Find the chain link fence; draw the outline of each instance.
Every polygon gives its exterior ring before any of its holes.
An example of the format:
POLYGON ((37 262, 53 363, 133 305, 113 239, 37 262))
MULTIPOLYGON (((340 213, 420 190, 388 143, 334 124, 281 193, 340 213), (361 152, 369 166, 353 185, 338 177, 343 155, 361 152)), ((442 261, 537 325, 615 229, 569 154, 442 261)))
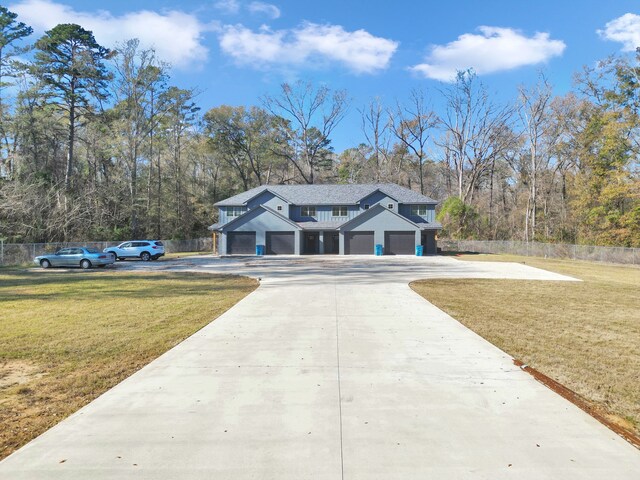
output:
MULTIPOLYGON (((101 251, 105 248, 118 245, 123 242, 115 242, 105 241, 103 242, 85 242, 47 243, 15 244, 7 244, 0 242, 0 265, 4 266, 31 263, 34 257, 47 253, 53 253, 61 248, 70 247, 78 247, 82 246, 86 247, 95 248, 101 251)), ((211 252, 213 249, 212 237, 183 240, 163 240, 165 248, 165 253, 192 252, 211 252)))
POLYGON ((479 253, 508 254, 549 258, 562 258, 624 264, 640 265, 640 248, 613 247, 531 242, 511 241, 494 241, 456 240, 438 239, 438 246, 444 251, 470 252, 479 253))

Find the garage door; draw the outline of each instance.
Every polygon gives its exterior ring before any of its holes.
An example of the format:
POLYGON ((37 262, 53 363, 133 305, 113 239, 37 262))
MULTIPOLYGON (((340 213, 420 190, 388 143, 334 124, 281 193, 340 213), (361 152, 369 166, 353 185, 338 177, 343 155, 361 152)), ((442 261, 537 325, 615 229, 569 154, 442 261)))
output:
POLYGON ((389 232, 385 232, 385 255, 399 255, 403 254, 411 255, 415 253, 415 232, 411 231, 391 231, 389 232))
POLYGON ((294 232, 266 232, 266 253, 270 255, 277 254, 294 254, 295 235, 294 232))
POLYGON ((256 232, 229 232, 227 235, 227 254, 248 254, 255 255, 256 251, 256 232))
POLYGON ((345 232, 345 254, 374 254, 374 232, 345 232))

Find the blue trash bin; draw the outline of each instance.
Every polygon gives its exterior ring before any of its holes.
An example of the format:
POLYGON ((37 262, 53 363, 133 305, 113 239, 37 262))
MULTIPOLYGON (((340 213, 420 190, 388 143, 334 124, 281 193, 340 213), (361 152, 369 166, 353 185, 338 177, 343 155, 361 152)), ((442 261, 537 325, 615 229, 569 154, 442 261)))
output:
POLYGON ((379 244, 376 244, 375 247, 375 255, 378 256, 382 256, 383 254, 383 245, 379 244))
POLYGON ((415 248, 415 255, 418 256, 423 256, 423 246, 421 245, 417 245, 415 248))
POLYGON ((263 245, 256 245, 256 255, 259 256, 263 256, 265 252, 265 246, 263 245))

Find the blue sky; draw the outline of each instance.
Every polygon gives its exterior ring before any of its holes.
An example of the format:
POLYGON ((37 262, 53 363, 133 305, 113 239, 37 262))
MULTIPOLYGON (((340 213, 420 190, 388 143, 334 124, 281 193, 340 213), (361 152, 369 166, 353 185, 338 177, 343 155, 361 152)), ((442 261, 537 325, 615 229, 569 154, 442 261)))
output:
POLYGON ((77 23, 93 31, 98 41, 106 46, 137 36, 144 46, 155 46, 158 54, 173 65, 172 82, 181 87, 195 87, 201 92, 197 101, 204 110, 221 104, 240 105, 259 104, 264 93, 275 93, 282 81, 308 80, 348 91, 351 98, 350 112, 333 136, 336 151, 362 143, 358 110, 376 95, 389 105, 407 98, 411 89, 419 88, 434 96, 456 69, 473 67, 490 90, 502 101, 515 98, 518 84, 532 84, 541 69, 559 94, 570 90, 574 72, 611 54, 630 54, 640 43, 640 6, 637 1, 541 0, 534 2, 498 0, 445 2, 435 1, 354 2, 330 0, 320 2, 235 0, 143 1, 16 0, 9 2, 9 9, 19 14, 19 19, 34 27, 37 36, 58 23, 77 23))

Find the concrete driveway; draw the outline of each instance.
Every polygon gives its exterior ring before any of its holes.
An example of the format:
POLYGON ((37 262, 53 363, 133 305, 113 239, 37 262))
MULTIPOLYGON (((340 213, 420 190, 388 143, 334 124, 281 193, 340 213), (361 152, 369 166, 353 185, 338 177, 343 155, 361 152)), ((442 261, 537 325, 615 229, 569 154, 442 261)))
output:
POLYGON ((352 479, 638 479, 640 452, 605 427, 513 365, 511 358, 414 293, 407 284, 410 280, 432 277, 501 278, 572 281, 570 278, 518 264, 462 262, 442 257, 292 257, 221 259, 200 257, 156 264, 126 263, 118 268, 141 269, 151 268, 236 273, 262 278, 261 287, 208 326, 0 463, 0 478, 15 479, 352 479))

